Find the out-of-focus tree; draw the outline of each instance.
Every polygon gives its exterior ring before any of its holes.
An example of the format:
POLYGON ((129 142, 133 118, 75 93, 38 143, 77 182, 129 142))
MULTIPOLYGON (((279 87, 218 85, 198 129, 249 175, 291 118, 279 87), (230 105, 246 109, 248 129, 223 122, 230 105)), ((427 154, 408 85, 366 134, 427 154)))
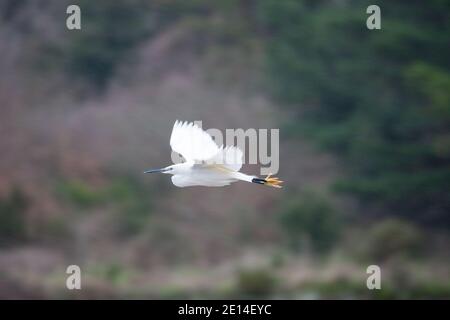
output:
POLYGON ((143 1, 137 0, 103 1, 88 1, 82 0, 78 2, 82 13, 82 32, 67 31, 69 39, 67 47, 63 52, 68 71, 75 75, 83 77, 101 88, 105 86, 110 78, 114 73, 117 65, 126 57, 130 50, 153 30, 154 18, 148 11, 148 6, 143 5, 143 1))
POLYGON ((448 42, 450 31, 450 3, 446 1, 378 1, 381 11, 381 30, 367 30, 366 25, 368 1, 282 1, 266 0, 261 2, 260 11, 265 32, 271 37, 268 47, 268 63, 275 94, 280 100, 292 106, 298 115, 291 127, 294 133, 308 134, 316 138, 322 146, 334 151, 341 156, 349 172, 348 177, 337 184, 338 189, 352 192, 360 196, 366 203, 370 201, 391 209, 392 213, 409 217, 425 222, 450 224, 450 102, 450 47, 448 42))
POLYGON ((13 244, 26 240, 27 236, 24 212, 28 205, 28 201, 24 194, 18 189, 14 189, 7 197, 0 199, 0 247, 1 247, 13 244))
POLYGON ((285 205, 279 217, 281 225, 285 233, 290 246, 296 249, 303 249, 309 247, 315 251, 313 252, 323 253, 334 247, 341 232, 342 222, 342 218, 324 197, 311 192, 306 192, 288 201, 285 205))

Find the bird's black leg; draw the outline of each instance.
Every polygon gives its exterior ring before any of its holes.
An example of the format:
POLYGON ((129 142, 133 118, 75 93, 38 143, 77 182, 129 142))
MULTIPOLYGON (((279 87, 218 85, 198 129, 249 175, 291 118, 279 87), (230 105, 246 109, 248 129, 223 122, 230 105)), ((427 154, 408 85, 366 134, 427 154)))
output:
POLYGON ((271 177, 271 174, 269 174, 265 179, 257 178, 253 178, 252 181, 254 183, 266 185, 277 188, 282 188, 281 183, 284 182, 280 180, 276 177, 271 177))
POLYGON ((267 183, 266 182, 266 180, 264 179, 257 178, 253 178, 252 181, 252 183, 263 184, 267 183))

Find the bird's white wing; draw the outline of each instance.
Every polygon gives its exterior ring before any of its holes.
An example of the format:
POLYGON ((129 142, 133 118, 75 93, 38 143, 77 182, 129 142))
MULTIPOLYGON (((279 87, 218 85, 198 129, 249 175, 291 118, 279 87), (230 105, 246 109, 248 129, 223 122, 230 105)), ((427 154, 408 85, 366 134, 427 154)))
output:
POLYGON ((174 125, 171 136, 170 143, 172 150, 180 154, 188 161, 192 161, 194 162, 207 160, 212 158, 219 152, 219 148, 213 140, 211 136, 193 123, 183 122, 177 120, 174 125))
POLYGON ((243 155, 242 151, 238 148, 233 146, 226 146, 228 147, 223 147, 219 149, 219 151, 212 159, 208 160, 208 163, 218 164, 223 166, 230 170, 235 171, 239 171, 242 166, 243 155))

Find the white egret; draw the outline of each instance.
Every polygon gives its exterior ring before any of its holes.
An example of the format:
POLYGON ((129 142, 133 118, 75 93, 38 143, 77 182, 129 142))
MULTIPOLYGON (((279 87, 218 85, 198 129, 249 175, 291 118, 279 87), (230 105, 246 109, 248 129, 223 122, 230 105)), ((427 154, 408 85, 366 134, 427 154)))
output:
POLYGON ((183 122, 177 120, 174 124, 170 140, 170 145, 172 150, 182 155, 185 160, 185 162, 172 165, 159 169, 146 170, 144 173, 161 173, 172 174, 172 181, 174 185, 179 187, 196 186, 212 186, 216 187, 228 185, 239 180, 265 185, 277 188, 281 188, 282 181, 277 178, 270 175, 263 179, 255 176, 249 175, 239 172, 242 166, 242 161, 243 153, 239 148, 232 146, 220 147, 215 143, 210 135, 193 123, 183 122))

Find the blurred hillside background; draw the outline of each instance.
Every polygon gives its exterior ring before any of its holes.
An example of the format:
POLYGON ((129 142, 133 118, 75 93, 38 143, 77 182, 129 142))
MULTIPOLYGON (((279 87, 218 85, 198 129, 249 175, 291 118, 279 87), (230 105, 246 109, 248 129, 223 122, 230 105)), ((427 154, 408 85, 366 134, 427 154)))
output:
MULTIPOLYGON (((262 0, 155 0, 79 1, 43 0, 0 0, 0 298, 277 298, 300 299, 343 298, 450 298, 450 2, 443 0, 417 1, 375 1, 381 8, 382 30, 366 29, 366 8, 374 1, 262 0), (238 182, 226 188, 175 188, 166 176, 143 176, 142 169, 167 165, 170 160, 169 136, 175 120, 202 120, 205 128, 280 128, 280 177, 287 182, 282 191, 238 182), (67 265, 78 264, 82 271, 82 290, 68 291, 65 286, 67 265), (374 264, 382 268, 382 291, 366 289, 366 266, 374 264), (67 5, 79 4, 82 14, 82 31, 66 30, 67 5)), ((247 165, 243 171, 258 174, 258 166, 247 165)))

